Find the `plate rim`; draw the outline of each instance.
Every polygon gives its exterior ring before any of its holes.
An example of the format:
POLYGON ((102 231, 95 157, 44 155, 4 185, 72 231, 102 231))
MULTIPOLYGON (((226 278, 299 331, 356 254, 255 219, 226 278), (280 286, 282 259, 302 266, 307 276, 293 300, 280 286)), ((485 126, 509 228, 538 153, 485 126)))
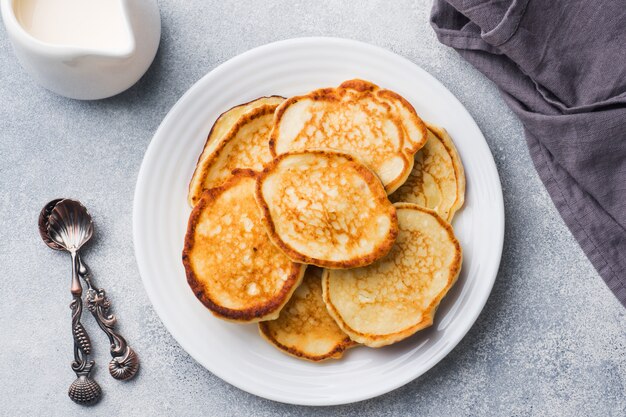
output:
POLYGON ((137 177, 133 199, 132 222, 132 235, 135 257, 142 283, 153 309, 167 330, 185 352, 191 356, 199 365, 232 386, 259 397, 287 404, 311 406, 329 406, 353 403, 377 397, 397 389, 422 376, 440 362, 455 348, 471 329, 482 312, 491 293, 501 264, 505 229, 505 215, 502 185, 493 154, 480 128, 465 106, 437 79, 417 64, 405 57, 382 47, 359 41, 345 38, 316 36, 317 37, 300 37, 277 41, 255 47, 232 57, 219 64, 190 86, 169 110, 152 137, 143 157, 137 177), (484 147, 490 157, 487 159, 488 169, 493 172, 497 191, 495 198, 496 211, 501 214, 496 226, 494 254, 497 254, 497 262, 486 286, 488 290, 481 294, 481 300, 473 300, 475 306, 467 325, 452 337, 447 345, 437 353, 427 365, 405 378, 389 381, 385 384, 381 384, 378 389, 366 393, 346 395, 344 399, 301 399, 293 400, 282 396, 256 392, 254 388, 231 378, 227 372, 216 371, 205 364, 196 350, 181 341, 182 337, 176 327, 157 306, 157 290, 151 286, 146 264, 147 259, 137 255, 143 252, 140 234, 140 221, 142 210, 141 194, 147 182, 147 173, 159 143, 164 140, 163 131, 171 118, 185 105, 191 95, 227 67, 256 54, 299 44, 305 46, 324 42, 330 46, 351 46, 369 49, 382 56, 386 55, 402 61, 413 68, 444 92, 448 100, 455 102, 469 117, 469 121, 480 134, 481 140, 479 146, 484 147))

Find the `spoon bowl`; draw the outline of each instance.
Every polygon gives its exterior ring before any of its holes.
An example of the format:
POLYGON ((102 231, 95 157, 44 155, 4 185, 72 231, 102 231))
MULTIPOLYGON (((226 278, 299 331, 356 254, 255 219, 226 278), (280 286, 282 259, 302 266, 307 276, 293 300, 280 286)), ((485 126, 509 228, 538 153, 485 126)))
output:
POLYGON ((85 207, 79 201, 68 199, 63 199, 55 204, 50 213, 47 219, 47 234, 50 240, 61 248, 71 252, 78 251, 93 235, 93 222, 91 216, 85 207))
POLYGON ((48 233, 48 220, 56 204, 64 199, 54 199, 46 204, 42 209, 39 216, 38 221, 38 229, 41 237, 45 244, 52 249, 57 250, 65 250, 62 246, 53 241, 50 237, 48 233))

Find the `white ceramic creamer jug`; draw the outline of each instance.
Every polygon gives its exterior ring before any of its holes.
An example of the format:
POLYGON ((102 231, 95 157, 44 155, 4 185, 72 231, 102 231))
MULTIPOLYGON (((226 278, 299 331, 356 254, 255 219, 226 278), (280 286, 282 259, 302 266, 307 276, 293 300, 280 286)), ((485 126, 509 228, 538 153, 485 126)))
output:
POLYGON ((153 61, 160 41, 161 27, 159 10, 155 0, 0 0, 3 20, 16 55, 24 69, 44 87, 54 92, 67 97, 86 100, 110 97, 127 89, 138 81, 153 61))

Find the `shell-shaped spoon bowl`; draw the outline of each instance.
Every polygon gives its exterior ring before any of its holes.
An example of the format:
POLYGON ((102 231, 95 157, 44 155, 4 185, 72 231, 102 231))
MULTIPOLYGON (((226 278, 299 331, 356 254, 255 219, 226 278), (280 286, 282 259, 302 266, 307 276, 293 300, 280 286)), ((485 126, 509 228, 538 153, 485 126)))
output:
POLYGON ((68 251, 77 251, 93 236, 93 224, 91 216, 85 207, 79 201, 68 199, 63 199, 55 204, 48 218, 48 236, 52 241, 68 251))
POLYGON ((45 244, 49 247, 55 250, 64 250, 64 248, 55 242, 51 239, 48 233, 48 220, 56 204, 64 199, 54 199, 46 204, 41 211, 39 216, 38 223, 38 229, 41 237, 45 244))

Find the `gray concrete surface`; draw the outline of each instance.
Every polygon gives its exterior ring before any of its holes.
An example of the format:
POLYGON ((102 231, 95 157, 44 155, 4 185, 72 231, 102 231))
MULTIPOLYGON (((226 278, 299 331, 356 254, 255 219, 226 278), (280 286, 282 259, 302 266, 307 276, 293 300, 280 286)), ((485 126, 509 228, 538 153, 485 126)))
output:
MULTIPOLYGON (((428 23, 429 0, 375 1, 250 1, 160 0, 164 35, 155 63, 137 85, 117 97, 97 102, 79 102, 61 98, 35 85, 17 64, 4 30, 0 28, 0 266, 3 273, 0 302, 0 415, 13 416, 157 416, 312 415, 407 416, 626 416, 626 312, 606 288, 562 222, 534 170, 525 145, 521 125, 505 105, 492 84, 450 50, 437 42, 428 23), (309 35, 322 35, 352 38, 385 47, 414 61, 439 79, 464 103, 483 131, 496 160, 504 189, 507 223, 502 266, 492 294, 477 323, 453 352, 423 377, 387 395, 357 404, 326 408, 297 407, 263 400, 226 384, 193 361, 170 336, 151 307, 138 276, 131 238, 131 215, 136 178, 145 149, 166 112, 193 83, 217 65, 250 48, 276 40, 309 35), (41 205, 56 196, 72 196, 85 202, 97 220, 98 233, 86 256, 99 283, 108 288, 124 332, 143 358, 142 372, 134 381, 125 384, 112 382, 102 370, 98 375, 107 393, 100 405, 86 410, 70 402, 65 393, 73 376, 69 368, 71 339, 68 333, 68 258, 43 246, 35 226, 41 205)), ((107 363, 108 350, 99 343, 95 358, 100 364, 107 363)), ((95 336, 97 330, 89 317, 86 323, 95 336)))

